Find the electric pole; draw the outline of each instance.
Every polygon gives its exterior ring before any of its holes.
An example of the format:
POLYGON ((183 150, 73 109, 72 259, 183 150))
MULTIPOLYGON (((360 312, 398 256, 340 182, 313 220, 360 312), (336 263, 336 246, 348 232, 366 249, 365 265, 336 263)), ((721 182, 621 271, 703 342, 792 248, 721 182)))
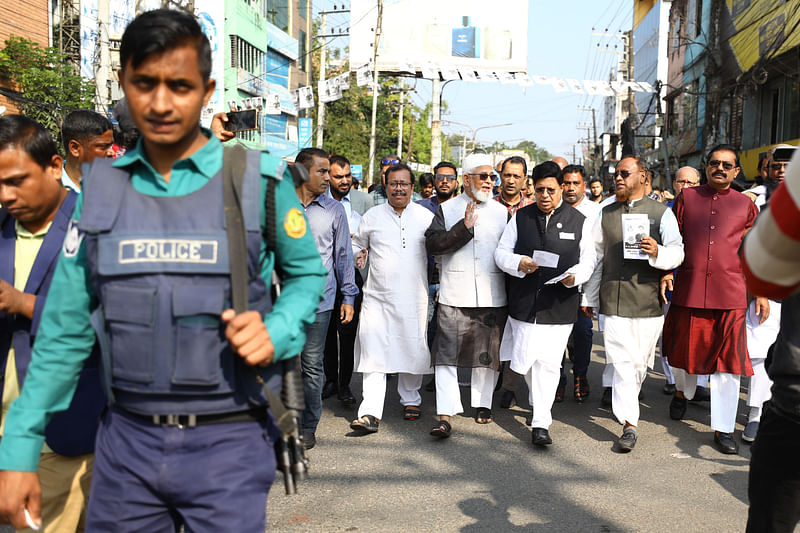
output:
POLYGON ((373 179, 373 175, 376 149, 376 122, 378 89, 378 67, 377 63, 378 51, 378 46, 381 32, 383 8, 383 0, 378 0, 378 10, 373 49, 373 95, 371 119, 371 130, 369 148, 368 179, 373 179))
POLYGON ((396 153, 399 158, 402 153, 403 137, 404 104, 405 88, 405 81, 401 80, 400 100, 398 126, 397 149, 396 153))
MULTIPOLYGON (((333 10, 329 11, 324 10, 324 0, 323 3, 323 9, 320 13, 321 17, 321 33, 318 37, 323 39, 339 37, 348 35, 349 33, 338 33, 327 34, 327 15, 332 14, 349 13, 349 10, 341 9, 337 9, 335 4, 333 10)), ((321 148, 323 144, 324 129, 326 118, 326 107, 321 97, 319 97, 318 106, 316 136, 316 141, 315 146, 321 148)), ((323 83, 326 79, 327 43, 326 41, 321 47, 320 54, 320 72, 319 81, 323 83)))
MULTIPOLYGON (((320 93, 318 96, 318 110, 317 117, 316 140, 315 147, 321 148, 323 144, 323 130, 324 129, 326 108, 320 93)), ((327 43, 324 43, 320 51, 320 73, 319 77, 320 87, 326 79, 326 75, 327 43)), ((327 23, 327 12, 324 11, 324 1, 323 3, 323 10, 321 14, 321 31, 324 36, 327 30, 326 21, 327 23)))
POLYGON ((430 165, 433 167, 441 161, 441 109, 440 105, 441 99, 441 84, 437 73, 435 78, 432 81, 432 90, 431 113, 432 118, 431 123, 431 158, 430 165))

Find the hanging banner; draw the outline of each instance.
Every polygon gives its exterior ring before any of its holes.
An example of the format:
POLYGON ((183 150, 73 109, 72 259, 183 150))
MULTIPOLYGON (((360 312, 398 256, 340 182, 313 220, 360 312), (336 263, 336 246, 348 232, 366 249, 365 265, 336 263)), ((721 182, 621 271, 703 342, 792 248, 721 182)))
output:
POLYGON ((268 115, 281 115, 281 102, 279 94, 269 94, 264 98, 265 102, 264 103, 263 112, 268 115))
POLYGON ((298 88, 299 100, 297 107, 299 109, 304 109, 313 108, 315 103, 314 100, 313 91, 311 86, 306 86, 298 88))
POLYGON ((214 0, 194 0, 195 15, 203 31, 209 40, 212 60, 211 71, 211 76, 216 82, 215 89, 206 107, 202 110, 200 123, 209 128, 213 114, 225 111, 224 91, 225 85, 225 49, 224 45, 226 38, 224 31, 225 11, 224 6, 221 2, 214 0))
POLYGON ((95 79, 95 50, 98 38, 98 0, 80 0, 80 73, 83 78, 90 80, 95 79))
POLYGON ((356 71, 356 80, 359 87, 368 85, 372 82, 373 74, 371 70, 369 64, 359 67, 356 71))
POLYGON ((351 85, 350 76, 349 72, 341 75, 337 77, 339 81, 339 87, 340 91, 349 90, 351 85))

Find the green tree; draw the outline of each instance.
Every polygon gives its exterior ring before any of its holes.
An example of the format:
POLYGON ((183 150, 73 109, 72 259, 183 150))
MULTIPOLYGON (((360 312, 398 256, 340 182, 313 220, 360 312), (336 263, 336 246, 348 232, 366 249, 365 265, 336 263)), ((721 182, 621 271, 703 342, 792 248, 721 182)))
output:
POLYGON ((73 109, 92 108, 92 100, 94 93, 94 85, 80 77, 65 57, 52 47, 45 48, 30 40, 12 35, 0 50, 0 81, 17 92, 12 97, 22 113, 39 122, 58 139, 63 117, 73 109))
POLYGON ((531 159, 531 160, 537 164, 546 161, 551 160, 553 156, 545 149, 538 146, 534 141, 522 141, 512 149, 524 151, 531 159))

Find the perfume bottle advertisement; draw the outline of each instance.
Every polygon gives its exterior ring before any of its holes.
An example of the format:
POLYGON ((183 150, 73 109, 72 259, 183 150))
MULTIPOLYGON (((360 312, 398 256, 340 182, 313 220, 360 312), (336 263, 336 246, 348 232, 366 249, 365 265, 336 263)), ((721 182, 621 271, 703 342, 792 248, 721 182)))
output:
MULTIPOLYGON (((386 71, 407 71, 411 64, 420 72, 424 67, 440 69, 484 70, 506 72, 523 72, 527 70, 527 32, 530 4, 525 0, 507 0, 489 5, 484 0, 384 0, 377 61, 378 69, 386 71)), ((374 0, 351 0, 350 65, 362 65, 370 62, 374 53, 375 31, 377 24, 377 8, 374 0)))

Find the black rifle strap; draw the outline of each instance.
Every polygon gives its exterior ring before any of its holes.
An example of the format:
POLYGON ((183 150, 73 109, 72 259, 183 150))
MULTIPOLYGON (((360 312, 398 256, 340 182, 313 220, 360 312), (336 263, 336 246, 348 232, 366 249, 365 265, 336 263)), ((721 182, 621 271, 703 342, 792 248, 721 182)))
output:
POLYGON ((244 173, 246 166, 246 152, 243 146, 239 144, 224 148, 223 157, 223 196, 224 200, 229 262, 231 274, 231 283, 232 305, 237 315, 248 310, 248 275, 246 235, 242 211, 241 196, 244 173))
MULTIPOLYGON (((237 315, 248 310, 248 277, 246 231, 244 225, 241 199, 244 173, 246 168, 246 152, 242 144, 224 148, 223 157, 223 188, 231 281, 232 305, 237 315)), ((296 431, 293 414, 286 409, 280 398, 268 388, 257 370, 252 368, 256 380, 262 385, 277 425, 286 434, 296 431)), ((275 233, 274 211, 275 199, 273 186, 273 193, 268 192, 266 202, 267 208, 272 207, 271 211, 267 211, 266 218, 273 221, 271 230, 273 238, 275 233)), ((270 233, 270 226, 268 221, 266 233, 270 233)))

